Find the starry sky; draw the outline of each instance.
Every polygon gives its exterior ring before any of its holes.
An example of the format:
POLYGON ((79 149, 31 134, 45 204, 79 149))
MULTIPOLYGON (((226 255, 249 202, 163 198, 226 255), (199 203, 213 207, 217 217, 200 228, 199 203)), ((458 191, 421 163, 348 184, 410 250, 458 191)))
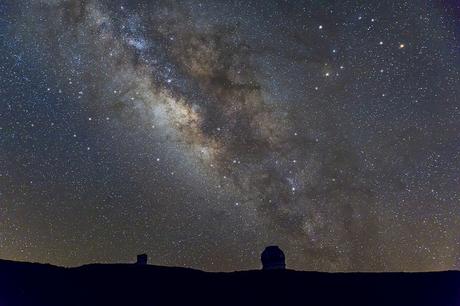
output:
POLYGON ((137 253, 148 252, 151 263, 221 271, 260 268, 259 255, 266 245, 278 244, 285 252, 289 269, 330 271, 415 271, 460 269, 460 3, 454 0, 368 1, 287 1, 1 0, 0 5, 0 258, 73 266, 95 262, 133 262, 137 253))

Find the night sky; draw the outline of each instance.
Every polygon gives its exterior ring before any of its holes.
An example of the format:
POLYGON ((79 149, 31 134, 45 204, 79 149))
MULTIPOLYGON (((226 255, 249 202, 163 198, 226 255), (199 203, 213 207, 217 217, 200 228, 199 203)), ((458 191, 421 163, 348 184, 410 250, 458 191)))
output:
POLYGON ((95 262, 133 262, 137 253, 149 253, 150 263, 222 271, 259 268, 259 254, 266 245, 278 244, 286 254, 288 267, 303 270, 342 271, 414 271, 460 269, 460 5, 459 1, 294 1, 218 1, 0 0, 0 258, 72 266, 95 262))

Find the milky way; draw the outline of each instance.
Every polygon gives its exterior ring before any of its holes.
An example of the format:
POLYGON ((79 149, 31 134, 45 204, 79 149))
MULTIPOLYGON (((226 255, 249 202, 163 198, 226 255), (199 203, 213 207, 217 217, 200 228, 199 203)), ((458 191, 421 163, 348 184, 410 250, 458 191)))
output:
POLYGON ((452 269, 460 267, 460 198, 459 194, 460 110, 460 6, 449 1, 378 1, 362 5, 348 1, 189 1, 178 3, 174 1, 24 0, 0 4, 1 47, 0 164, 0 257, 72 265, 90 262, 129 262, 137 252, 148 252, 156 264, 189 266, 210 270, 228 270, 258 268, 258 254, 265 245, 278 244, 285 250, 290 268, 335 271, 394 271, 452 269))

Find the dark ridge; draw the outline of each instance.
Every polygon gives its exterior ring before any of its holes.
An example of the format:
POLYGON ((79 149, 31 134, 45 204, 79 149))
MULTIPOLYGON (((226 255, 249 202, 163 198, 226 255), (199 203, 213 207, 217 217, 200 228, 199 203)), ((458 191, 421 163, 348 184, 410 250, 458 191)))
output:
POLYGON ((226 273, 212 273, 186 268, 131 264, 93 264, 72 268, 59 267, 51 265, 0 260, 0 306, 29 306, 118 305, 303 305, 364 305, 371 306, 378 305, 405 306, 409 305, 456 306, 460 305, 460 271, 412 273, 334 273, 306 272, 283 269, 243 271, 226 273))

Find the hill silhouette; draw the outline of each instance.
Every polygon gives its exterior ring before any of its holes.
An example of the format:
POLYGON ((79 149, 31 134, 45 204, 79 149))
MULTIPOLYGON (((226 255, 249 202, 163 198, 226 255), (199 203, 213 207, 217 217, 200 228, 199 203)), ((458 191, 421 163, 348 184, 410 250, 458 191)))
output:
POLYGON ((460 305, 460 271, 415 273, 333 273, 305 272, 290 270, 259 270, 222 273, 212 273, 186 268, 131 264, 92 264, 74 268, 67 268, 44 264, 29 263, 0 260, 0 306, 46 306, 101 305, 335 305, 383 305, 400 306, 414 305, 451 306, 460 305))

